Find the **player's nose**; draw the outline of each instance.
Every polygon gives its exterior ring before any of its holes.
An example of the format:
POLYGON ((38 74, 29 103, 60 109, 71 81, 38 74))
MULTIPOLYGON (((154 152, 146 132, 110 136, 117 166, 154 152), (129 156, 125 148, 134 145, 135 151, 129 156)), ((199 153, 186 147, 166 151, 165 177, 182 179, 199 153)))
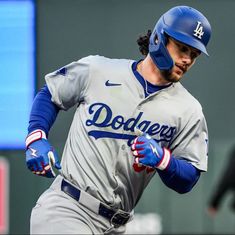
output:
POLYGON ((182 64, 190 65, 192 62, 191 54, 189 53, 184 53, 182 56, 182 64))

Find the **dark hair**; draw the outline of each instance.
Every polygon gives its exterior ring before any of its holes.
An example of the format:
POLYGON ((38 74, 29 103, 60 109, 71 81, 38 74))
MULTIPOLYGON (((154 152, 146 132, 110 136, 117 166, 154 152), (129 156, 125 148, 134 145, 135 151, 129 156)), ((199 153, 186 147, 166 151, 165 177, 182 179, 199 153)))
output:
POLYGON ((148 47, 149 45, 149 39, 151 35, 152 31, 150 30, 148 30, 146 35, 143 35, 139 36, 138 40, 137 38, 137 44, 139 45, 139 49, 142 55, 147 56, 147 55, 149 51, 148 47))

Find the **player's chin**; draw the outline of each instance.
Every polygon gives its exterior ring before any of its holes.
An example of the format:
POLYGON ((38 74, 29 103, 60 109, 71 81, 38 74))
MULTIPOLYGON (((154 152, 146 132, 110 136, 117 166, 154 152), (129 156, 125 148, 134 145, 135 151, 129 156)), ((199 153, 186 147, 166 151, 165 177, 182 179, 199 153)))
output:
POLYGON ((170 82, 171 82, 175 83, 180 81, 183 76, 183 73, 180 74, 173 71, 166 79, 167 80, 170 82))
POLYGON ((173 77, 173 81, 176 82, 180 81, 182 79, 183 75, 184 74, 180 75, 177 75, 173 77))

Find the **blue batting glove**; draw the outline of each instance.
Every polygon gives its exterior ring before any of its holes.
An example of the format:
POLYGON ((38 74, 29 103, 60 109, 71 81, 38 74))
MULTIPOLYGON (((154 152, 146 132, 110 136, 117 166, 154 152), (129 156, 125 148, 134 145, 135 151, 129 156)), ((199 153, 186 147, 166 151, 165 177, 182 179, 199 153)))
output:
POLYGON ((26 141, 26 162, 28 169, 32 171, 35 174, 46 177, 50 178, 54 178, 56 175, 54 171, 53 170, 52 166, 59 170, 61 169, 61 164, 60 166, 59 158, 57 154, 46 138, 46 133, 41 130, 35 130, 27 136, 26 141))
POLYGON ((138 132, 138 136, 134 140, 131 146, 131 151, 135 158, 135 162, 149 167, 156 168, 162 170, 166 169, 170 161, 171 155, 170 151, 166 148, 162 148, 158 143, 147 134, 142 132, 143 133, 138 132))

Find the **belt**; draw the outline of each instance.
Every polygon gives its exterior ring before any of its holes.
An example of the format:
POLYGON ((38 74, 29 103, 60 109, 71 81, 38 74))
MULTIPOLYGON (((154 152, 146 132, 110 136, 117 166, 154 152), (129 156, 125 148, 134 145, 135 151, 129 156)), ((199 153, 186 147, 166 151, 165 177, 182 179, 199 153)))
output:
POLYGON ((118 226, 124 225, 129 221, 130 217, 130 213, 128 213, 119 209, 116 210, 112 209, 95 198, 89 194, 83 191, 82 191, 69 183, 65 180, 63 178, 61 185, 61 190, 68 195, 80 203, 93 211, 93 212, 97 213, 102 216, 109 220, 114 227, 120 227, 118 226))

